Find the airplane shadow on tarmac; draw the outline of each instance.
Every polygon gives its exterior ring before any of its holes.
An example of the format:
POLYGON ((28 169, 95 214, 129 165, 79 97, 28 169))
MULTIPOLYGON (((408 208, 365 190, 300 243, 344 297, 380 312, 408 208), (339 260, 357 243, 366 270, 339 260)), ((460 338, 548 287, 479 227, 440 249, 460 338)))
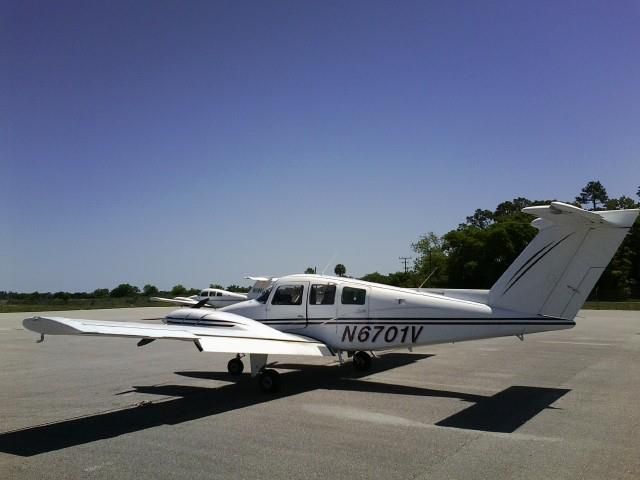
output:
POLYGON ((372 369, 364 373, 356 373, 349 364, 341 366, 323 366, 288 364, 277 364, 277 368, 294 370, 281 375, 283 388, 278 394, 270 395, 258 391, 255 381, 247 374, 235 378, 225 372, 174 372, 179 375, 192 378, 231 381, 235 383, 213 388, 181 385, 134 386, 132 392, 174 397, 178 398, 139 404, 128 408, 44 424, 0 434, 0 452, 23 456, 31 456, 114 437, 163 425, 174 425, 318 389, 358 391, 429 397, 440 397, 458 399, 473 404, 457 413, 435 424, 441 426, 495 432, 511 433, 567 393, 567 389, 512 386, 491 396, 478 395, 455 391, 439 390, 362 380, 363 377, 415 362, 432 356, 421 354, 390 353, 374 361, 372 369))

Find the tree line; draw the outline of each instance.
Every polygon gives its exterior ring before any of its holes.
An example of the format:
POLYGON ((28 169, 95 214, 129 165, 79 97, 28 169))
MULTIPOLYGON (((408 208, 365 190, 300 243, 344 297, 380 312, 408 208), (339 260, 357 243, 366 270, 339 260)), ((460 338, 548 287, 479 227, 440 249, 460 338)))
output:
MULTIPOLYGON (((533 217, 520 211, 527 206, 544 205, 556 200, 535 200, 519 197, 499 204, 494 210, 477 209, 454 229, 441 236, 429 232, 419 237, 411 246, 416 255, 412 270, 383 274, 375 272, 362 276, 362 280, 408 288, 424 287, 435 288, 470 288, 489 289, 537 233, 530 223, 533 217)), ((636 221, 591 294, 591 299, 606 300, 623 300, 631 298, 640 298, 640 223, 636 221)), ((154 296, 185 296, 198 294, 201 289, 187 288, 179 283, 166 292, 148 283, 141 288, 124 282, 112 289, 100 288, 90 292, 41 292, 23 293, 0 291, 0 301, 40 302, 53 300, 63 302, 73 299, 117 298, 142 298, 154 296)), ((609 198, 605 187, 598 181, 590 181, 572 201, 563 201, 591 210, 610 210, 640 208, 640 202, 623 194, 620 198, 609 198)), ((248 292, 249 288, 233 285, 225 288, 218 284, 210 284, 210 288, 224 289, 235 292, 248 292)), ((338 263, 333 271, 338 277, 347 275, 345 264, 338 263)), ((316 273, 315 267, 308 267, 304 273, 316 273)), ((640 186, 635 195, 640 199, 640 186)))
MULTIPOLYGON (((17 300, 22 302, 29 301, 36 303, 45 301, 56 300, 64 302, 73 299, 100 299, 113 298, 115 299, 160 296, 185 296, 196 295, 200 293, 202 289, 187 288, 180 284, 175 285, 172 289, 165 291, 159 290, 156 286, 149 284, 144 285, 142 289, 134 285, 122 283, 112 289, 104 288, 100 288, 96 289, 91 292, 67 292, 63 291, 55 292, 40 292, 22 293, 6 291, 0 291, 0 300, 9 301, 17 300)), ((210 284, 210 288, 215 288, 224 289, 234 292, 248 292, 250 288, 238 286, 234 284, 225 288, 218 284, 210 284)))
MULTIPOLYGON (((538 232, 530 224, 532 217, 521 212, 524 207, 549 204, 552 200, 534 200, 521 197, 498 204, 494 210, 478 209, 456 228, 440 236, 432 232, 422 235, 411 247, 416 255, 412 271, 400 271, 386 275, 376 272, 362 276, 363 280, 403 287, 464 288, 489 289, 538 232)), ((623 300, 631 298, 640 298, 640 224, 637 220, 591 293, 591 299, 604 300, 623 300)), ((610 210, 640 208, 639 202, 625 195, 618 198, 610 198, 600 181, 590 181, 572 201, 563 201, 591 210, 610 210)), ((640 186, 635 195, 640 199, 640 186)))

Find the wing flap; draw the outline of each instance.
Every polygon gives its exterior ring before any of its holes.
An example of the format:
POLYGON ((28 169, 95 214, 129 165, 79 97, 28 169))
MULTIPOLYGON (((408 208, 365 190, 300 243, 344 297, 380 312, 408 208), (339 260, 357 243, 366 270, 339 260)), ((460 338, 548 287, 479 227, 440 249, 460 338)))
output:
POLYGON ((246 353, 278 354, 287 355, 324 356, 333 356, 327 345, 311 340, 306 339, 294 340, 271 339, 251 338, 238 338, 226 336, 221 337, 201 337, 197 340, 203 351, 207 352, 246 353))

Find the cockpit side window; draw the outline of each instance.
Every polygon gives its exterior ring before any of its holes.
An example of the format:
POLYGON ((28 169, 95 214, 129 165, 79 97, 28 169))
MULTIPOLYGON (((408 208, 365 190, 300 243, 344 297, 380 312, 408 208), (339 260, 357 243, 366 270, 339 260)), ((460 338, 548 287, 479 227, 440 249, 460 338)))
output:
POLYGON ((208 292, 206 291, 201 291, 200 296, 202 297, 206 297, 208 296, 208 292))
POLYGON ((311 286, 309 301, 309 305, 333 305, 335 301, 336 285, 329 285, 315 284, 311 286))
POLYGON ((344 286, 342 290, 342 294, 341 299, 342 304, 363 305, 365 304, 366 295, 366 291, 367 290, 344 286))
POLYGON ((265 304, 267 301, 271 292, 272 288, 270 287, 265 289, 264 289, 260 296, 259 296, 255 299, 260 303, 265 304))
POLYGON ((277 288, 274 297, 271 303, 273 305, 302 305, 303 285, 282 285, 277 288))

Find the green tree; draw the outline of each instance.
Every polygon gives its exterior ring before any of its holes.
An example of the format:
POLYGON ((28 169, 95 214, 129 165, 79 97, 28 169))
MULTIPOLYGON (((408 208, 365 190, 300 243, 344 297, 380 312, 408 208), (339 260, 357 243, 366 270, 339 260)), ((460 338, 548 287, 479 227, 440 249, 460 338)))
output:
POLYGON ((304 273, 307 274, 314 274, 316 273, 316 269, 313 267, 307 267, 304 273))
POLYGON ((380 274, 380 273, 376 271, 377 272, 370 273, 362 277, 361 276, 361 280, 369 282, 383 284, 388 285, 390 284, 389 277, 386 275, 380 274))
POLYGON ((598 204, 603 205, 607 202, 608 196, 605 187, 598 181, 590 181, 581 191, 581 193, 574 199, 582 205, 591 204, 593 206, 592 210, 598 210, 598 204))
POLYGON ((225 289, 231 292, 244 293, 248 292, 251 289, 247 287, 242 287, 238 285, 234 284, 230 285, 225 289))
POLYGON ((591 295, 598 300, 625 300, 630 296, 634 282, 632 274, 634 259, 634 254, 631 249, 628 241, 624 241, 603 273, 591 295))
POLYGON ((92 292, 92 296, 100 298, 109 296, 109 289, 103 288, 105 289, 97 289, 92 292))
POLYGON ((514 215, 515 222, 505 220, 491 225, 485 229, 469 226, 448 232, 444 237, 444 249, 447 254, 448 282, 451 288, 490 288, 535 235, 536 231, 534 227, 518 220, 519 216, 514 215))
POLYGON ((636 220, 635 224, 631 227, 629 234, 626 236, 622 246, 623 248, 627 247, 630 252, 630 256, 631 266, 629 286, 631 290, 630 298, 640 298, 640 220, 636 220))
POLYGON ((31 292, 33 293, 28 294, 27 298, 32 301, 37 302, 40 300, 41 294, 37 291, 31 292))
POLYGON ((608 210, 631 209, 638 208, 639 204, 629 197, 623 195, 618 198, 610 199, 606 202, 605 207, 608 210))
POLYGON ((466 217, 466 224, 479 228, 484 229, 493 223, 494 219, 494 213, 489 210, 476 209, 473 215, 466 217))
POLYGON ((71 296, 68 292, 58 291, 60 292, 56 292, 53 294, 53 298, 61 300, 65 303, 71 298, 71 296))
MULTIPOLYGON (((525 207, 537 205, 547 205, 553 200, 531 200, 521 197, 499 204, 494 212, 478 209, 468 218, 466 223, 440 237, 432 232, 422 236, 412 246, 416 256, 413 272, 397 272, 386 275, 376 272, 365 275, 361 280, 390 285, 416 287, 434 272, 425 287, 474 288, 490 288, 538 232, 531 224, 532 216, 520 211, 525 207)), ((600 300, 630 298, 640 298, 640 219, 633 226, 599 281, 594 292, 600 300)), ((591 182, 583 190, 587 198, 577 197, 578 202, 590 205, 597 209, 603 206, 609 209, 638 208, 638 203, 625 196, 615 199, 608 199, 602 185, 597 182, 591 182)), ((640 198, 640 187, 637 193, 640 198)))
POLYGON ((416 254, 416 258, 414 262, 415 283, 412 287, 417 287, 421 285, 424 287, 433 287, 446 286, 447 282, 448 260, 444 248, 443 239, 431 231, 419 238, 417 242, 413 243, 411 247, 416 254))
POLYGON ((519 197, 510 201, 506 201, 499 204, 494 212, 493 216, 496 221, 504 218, 508 218, 514 215, 521 214, 522 209, 527 207, 533 205, 532 201, 523 197, 519 197))
POLYGON ((640 223, 636 221, 597 283, 592 296, 599 300, 623 300, 640 296, 640 256, 640 223))
POLYGON ((409 271, 409 272, 399 271, 385 275, 381 274, 378 272, 373 272, 362 277, 361 280, 376 283, 406 288, 416 288, 418 285, 418 277, 416 272, 409 271))
POLYGON ((125 284, 121 284, 116 287, 110 292, 110 296, 119 298, 124 297, 131 297, 137 295, 139 292, 139 288, 126 283, 125 284))
POLYGON ((159 291, 158 290, 154 285, 146 284, 143 288, 143 295, 146 296, 153 296, 158 295, 159 291))
POLYGON ((337 264, 334 269, 334 273, 338 276, 342 277, 343 276, 346 274, 346 267, 342 264, 337 264))
POLYGON ((218 284, 210 283, 209 288, 218 289, 223 290, 225 288, 222 285, 218 284))
POLYGON ((187 290, 183 285, 179 284, 178 284, 173 287, 171 291, 171 295, 176 296, 182 296, 187 294, 187 290))
POLYGON ((396 272, 388 274, 389 285, 405 288, 415 288, 419 285, 418 278, 416 272, 410 271, 406 272, 402 271, 398 271, 396 272))

